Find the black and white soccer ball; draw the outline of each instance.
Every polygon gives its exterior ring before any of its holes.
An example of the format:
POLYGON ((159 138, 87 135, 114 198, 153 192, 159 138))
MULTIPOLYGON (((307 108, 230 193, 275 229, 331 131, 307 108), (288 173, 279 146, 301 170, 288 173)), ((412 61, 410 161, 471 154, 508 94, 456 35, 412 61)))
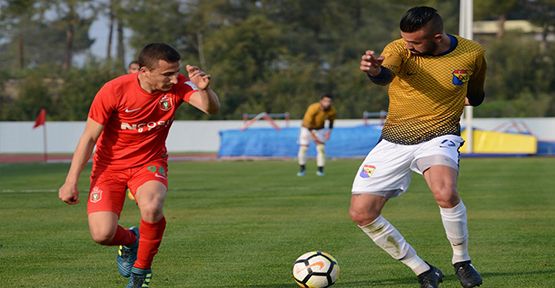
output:
POLYGON ((297 258, 293 266, 293 278, 300 287, 307 288, 320 288, 329 287, 335 283, 339 275, 340 268, 335 258, 326 252, 318 251, 312 251, 304 254, 297 258))

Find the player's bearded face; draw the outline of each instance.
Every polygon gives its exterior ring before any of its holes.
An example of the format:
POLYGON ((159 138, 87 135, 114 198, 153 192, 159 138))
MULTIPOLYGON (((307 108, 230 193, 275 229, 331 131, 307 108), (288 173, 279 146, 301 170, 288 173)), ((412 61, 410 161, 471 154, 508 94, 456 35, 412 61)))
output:
POLYGON ((405 41, 406 47, 413 55, 424 56, 433 56, 438 48, 438 44, 434 41, 435 39, 433 35, 430 35, 423 29, 417 31, 409 33, 401 32, 401 36, 405 41))
POLYGON ((422 43, 419 47, 411 47, 413 48, 408 50, 414 55, 429 56, 433 56, 435 52, 437 49, 438 44, 432 41, 427 41, 422 43))

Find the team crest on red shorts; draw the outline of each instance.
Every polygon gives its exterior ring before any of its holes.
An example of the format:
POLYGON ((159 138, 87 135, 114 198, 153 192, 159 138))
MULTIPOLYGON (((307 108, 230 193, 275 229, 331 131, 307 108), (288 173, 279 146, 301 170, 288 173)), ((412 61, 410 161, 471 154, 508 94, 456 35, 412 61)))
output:
POLYGON ((364 178, 368 178, 372 175, 376 168, 375 166, 371 165, 363 165, 359 174, 360 177, 364 178))
POLYGON ((99 188, 95 186, 91 192, 90 195, 90 202, 95 203, 101 201, 102 197, 102 195, 103 191, 99 188))
POLYGON ((160 99, 159 104, 159 108, 164 111, 168 111, 169 110, 173 107, 173 103, 172 98, 167 95, 165 95, 160 99))

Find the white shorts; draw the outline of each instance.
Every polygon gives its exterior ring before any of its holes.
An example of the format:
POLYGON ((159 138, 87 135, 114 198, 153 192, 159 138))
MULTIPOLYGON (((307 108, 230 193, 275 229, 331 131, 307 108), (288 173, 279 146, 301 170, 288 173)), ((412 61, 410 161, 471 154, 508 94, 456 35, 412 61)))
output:
MULTIPOLYGON (((313 138, 309 129, 304 127, 301 127, 298 142, 299 145, 308 146, 313 139, 313 138)), ((317 130, 315 129, 313 130, 320 142, 325 143, 325 137, 326 129, 319 129, 317 130)))
POLYGON ((388 198, 395 197, 402 194, 407 190, 411 180, 411 171, 421 174, 430 167, 434 165, 442 165, 452 167, 458 171, 459 157, 459 148, 464 144, 464 140, 460 137, 455 135, 444 135, 416 145, 404 145, 392 143, 382 139, 370 152, 365 159, 358 170, 353 182, 352 191, 353 194, 369 193, 378 195, 388 198))

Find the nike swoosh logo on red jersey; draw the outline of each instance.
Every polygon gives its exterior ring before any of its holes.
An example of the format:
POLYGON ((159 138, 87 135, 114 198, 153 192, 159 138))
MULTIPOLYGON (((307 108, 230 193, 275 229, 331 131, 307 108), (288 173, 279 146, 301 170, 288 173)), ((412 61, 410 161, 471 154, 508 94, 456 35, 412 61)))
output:
POLYGON ((166 179, 168 178, 164 176, 157 173, 155 173, 154 176, 159 178, 166 179))
POLYGON ((141 109, 142 108, 138 108, 132 109, 126 108, 125 111, 127 113, 129 113, 137 111, 141 109))

